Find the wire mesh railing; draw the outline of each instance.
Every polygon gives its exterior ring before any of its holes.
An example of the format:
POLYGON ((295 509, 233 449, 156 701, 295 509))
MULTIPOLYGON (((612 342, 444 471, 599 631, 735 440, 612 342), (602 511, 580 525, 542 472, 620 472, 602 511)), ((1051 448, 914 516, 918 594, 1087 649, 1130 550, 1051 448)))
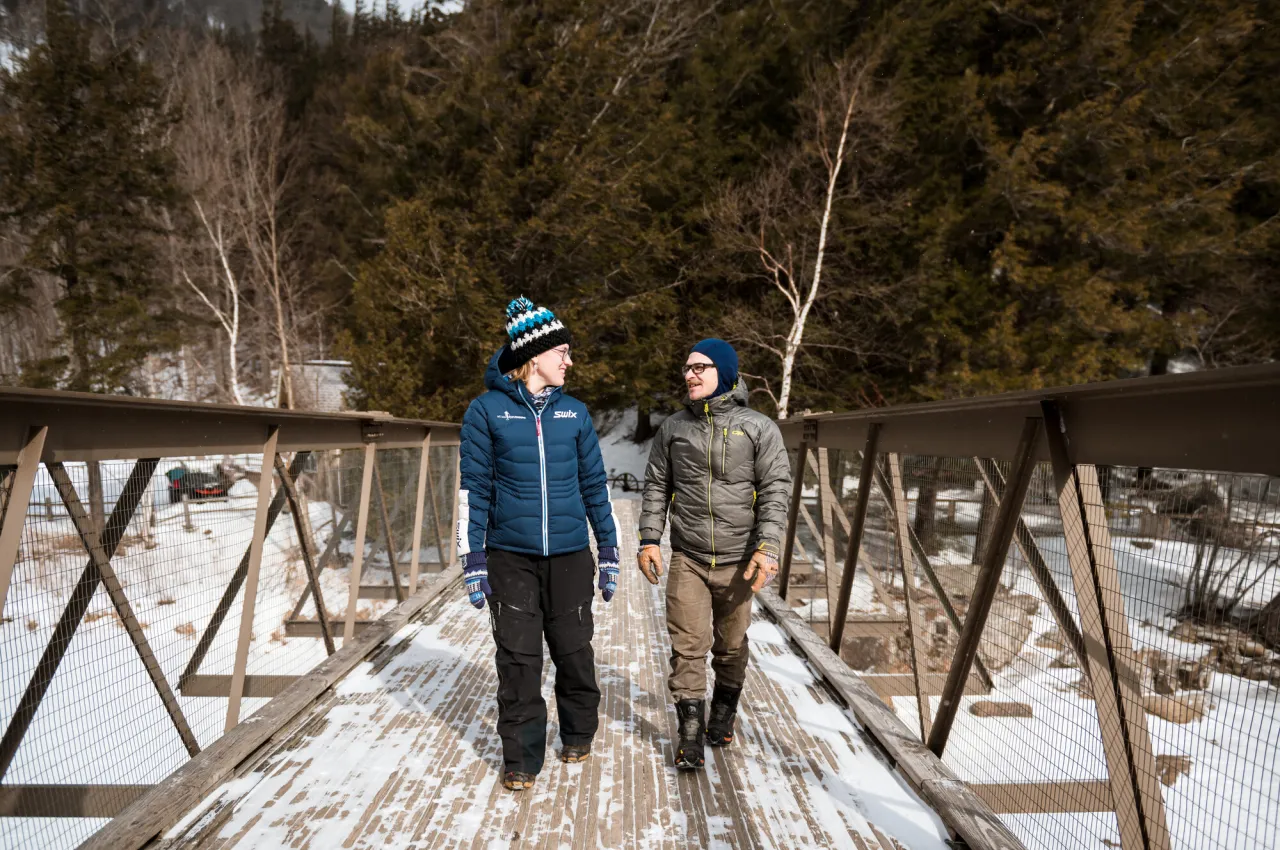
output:
MULTIPOLYGON (((89 451, 54 439, 76 407, 73 398, 47 426, 50 446, 0 457, 0 518, 0 583, 5 589, 0 634, 0 846, 69 847, 78 845, 144 792, 326 659, 342 642, 345 619, 369 624, 411 592, 412 579, 445 568, 452 553, 439 539, 451 522, 457 460, 457 427, 395 420, 393 428, 370 429, 359 417, 304 418, 288 412, 242 411, 262 421, 260 445, 277 451, 213 451, 193 441, 185 453, 135 458, 104 444, 89 451), (278 444, 292 423, 302 443, 278 444), (364 540, 356 538, 361 512, 366 515, 364 540), (369 459, 377 466, 366 486, 365 465, 369 459), (106 459, 74 459, 97 452, 106 459)), ((138 428, 147 429, 146 411, 128 410, 138 428)))
MULTIPOLYGON (((1107 430, 1049 394, 1030 403, 1024 464, 1008 449, 1000 459, 974 454, 914 454, 892 449, 927 445, 909 411, 869 428, 874 412, 861 417, 856 438, 816 416, 791 433, 793 462, 804 454, 786 592, 787 602, 893 708, 899 719, 984 801, 1029 848, 1267 848, 1273 846, 1280 815, 1280 493, 1270 446, 1236 439, 1232 473, 1187 468, 1199 455, 1193 441, 1165 453, 1182 465, 1087 463, 1091 455, 1117 461, 1122 454, 1097 441, 1107 430), (873 463, 859 527, 860 477, 868 448, 873 463), (1086 432, 1094 442, 1070 443, 1070 434, 1086 432), (848 586, 846 607, 838 603, 841 580, 848 586)), ((1170 446, 1178 420, 1109 415, 1105 408, 1089 412, 1117 430, 1161 427, 1170 446)), ((932 442, 963 450, 964 439, 953 432, 932 442)), ((945 433, 947 416, 936 415, 929 425, 945 433)), ((1210 404, 1187 418, 1218 415, 1210 404)))

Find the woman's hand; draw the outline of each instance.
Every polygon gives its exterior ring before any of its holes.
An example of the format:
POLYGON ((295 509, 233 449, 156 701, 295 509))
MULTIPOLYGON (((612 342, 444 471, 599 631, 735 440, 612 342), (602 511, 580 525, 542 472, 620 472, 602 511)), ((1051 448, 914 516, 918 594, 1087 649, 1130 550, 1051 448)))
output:
POLYGON ((661 548, 651 544, 641 547, 637 557, 638 567, 651 584, 658 584, 658 577, 662 575, 664 570, 662 561, 661 548))
POLYGON ((598 587, 601 591, 603 601, 607 603, 612 599, 617 590, 617 580, 620 573, 618 552, 616 547, 601 547, 598 551, 598 566, 599 578, 598 587))

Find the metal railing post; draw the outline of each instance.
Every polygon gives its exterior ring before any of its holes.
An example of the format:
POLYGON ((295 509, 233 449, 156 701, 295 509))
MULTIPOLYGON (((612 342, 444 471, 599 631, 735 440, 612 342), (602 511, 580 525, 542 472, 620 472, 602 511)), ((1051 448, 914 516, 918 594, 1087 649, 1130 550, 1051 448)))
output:
MULTIPOLYGON (((459 542, 467 530, 458 528, 459 518, 459 496, 461 489, 460 444, 459 446, 455 466, 455 482, 453 490, 451 517, 451 525, 452 533, 456 535, 459 542)), ((456 566, 458 559, 458 545, 449 545, 450 552, 447 563, 449 567, 456 566)), ((444 561, 444 553, 440 553, 441 560, 444 561)))
POLYGON ((835 576, 837 561, 835 553, 834 525, 838 507, 830 484, 829 451, 821 447, 816 450, 818 471, 820 528, 822 533, 822 544, 824 567, 824 581, 826 593, 828 630, 828 637, 834 624, 836 599, 838 588, 838 582, 835 576))
POLYGON ((354 633, 362 568, 363 562, 374 467, 376 463, 376 443, 370 442, 365 445, 361 487, 357 516, 357 522, 352 565, 350 569, 348 605, 344 625, 344 646, 352 640, 354 633))
POLYGON ((419 580, 420 556, 426 487, 430 466, 430 455, 431 433, 429 428, 423 440, 420 458, 415 503, 408 592, 411 597, 416 592, 419 580))
POLYGON ((943 692, 938 712, 928 740, 928 748, 941 759, 969 675, 976 657, 981 636, 999 584, 999 579, 1035 465, 1036 445, 1041 428, 1041 419, 1028 417, 1024 422, 1017 448, 1009 487, 997 513, 996 521, 975 586, 943 692))
POLYGON ((253 626, 263 547, 268 529, 268 514, 272 501, 272 486, 279 427, 271 426, 263 447, 254 526, 249 550, 243 602, 234 664, 231 681, 227 714, 224 729, 229 730, 238 724, 241 700, 243 695, 248 653, 253 631, 253 626))
POLYGON ((890 481, 893 495, 896 525, 898 558, 904 585, 904 603, 907 615, 907 622, 913 681, 917 702, 921 741, 928 740, 930 731, 930 707, 924 682, 925 672, 920 667, 927 656, 924 641, 924 628, 918 609, 918 599, 913 603, 912 596, 915 589, 915 562, 909 540, 911 532, 901 469, 900 456, 896 453, 889 453, 887 457, 890 481))
POLYGON ((875 471, 875 462, 881 427, 881 423, 870 423, 863 452, 856 500, 849 530, 844 569, 841 578, 836 606, 837 616, 831 632, 829 644, 834 651, 839 654, 845 628, 853 583, 865 525, 865 520, 870 497, 871 481, 875 471))
POLYGON ((48 426, 35 426, 29 429, 26 441, 21 450, 3 514, 0 518, 0 617, 2 617, 12 577, 30 498, 48 432, 48 426))
POLYGON ((320 585, 319 566, 315 558, 317 550, 309 516, 305 510, 295 484, 281 456, 277 454, 274 461, 274 466, 289 504, 300 543, 309 589, 316 602, 317 619, 327 654, 332 655, 336 650, 329 625, 320 585))
POLYGON ((808 434, 808 423, 806 423, 806 433, 798 448, 793 473, 793 488, 790 496, 784 545, 779 572, 777 592, 780 598, 786 600, 797 533, 797 526, 803 487, 803 481, 806 458, 809 449, 808 434))
POLYGON ((1049 400, 1041 402, 1067 550, 1089 665, 1089 683, 1096 705, 1112 795, 1124 850, 1168 850, 1171 842, 1141 694, 1138 663, 1134 656, 1106 516, 1100 499, 1090 500, 1086 493, 1100 493, 1095 466, 1072 463, 1063 413, 1057 401, 1049 400))

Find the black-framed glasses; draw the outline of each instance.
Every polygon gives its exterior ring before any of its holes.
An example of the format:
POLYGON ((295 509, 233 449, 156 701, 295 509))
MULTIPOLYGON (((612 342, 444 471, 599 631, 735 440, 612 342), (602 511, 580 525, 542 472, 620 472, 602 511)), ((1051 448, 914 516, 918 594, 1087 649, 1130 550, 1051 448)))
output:
POLYGON ((571 360, 572 356, 571 348, 567 346, 562 349, 558 348, 548 350, 559 355, 562 363, 571 360))
POLYGON ((714 363, 693 363, 682 366, 681 373, 682 378, 691 372, 696 376, 700 376, 708 369, 715 369, 714 363))

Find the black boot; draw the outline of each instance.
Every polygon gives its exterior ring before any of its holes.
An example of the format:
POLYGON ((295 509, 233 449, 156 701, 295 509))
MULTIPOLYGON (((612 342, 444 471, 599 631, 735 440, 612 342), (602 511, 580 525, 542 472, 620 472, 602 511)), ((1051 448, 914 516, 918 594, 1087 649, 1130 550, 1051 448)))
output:
POLYGON ((716 683, 710 709, 710 717, 706 730, 706 744, 713 746, 726 746, 734 740, 734 725, 741 688, 733 689, 716 683))
POLYGON ((705 722, 705 700, 684 699, 679 701, 676 705, 679 722, 679 738, 675 760, 675 767, 689 769, 702 768, 705 763, 703 737, 705 722))

